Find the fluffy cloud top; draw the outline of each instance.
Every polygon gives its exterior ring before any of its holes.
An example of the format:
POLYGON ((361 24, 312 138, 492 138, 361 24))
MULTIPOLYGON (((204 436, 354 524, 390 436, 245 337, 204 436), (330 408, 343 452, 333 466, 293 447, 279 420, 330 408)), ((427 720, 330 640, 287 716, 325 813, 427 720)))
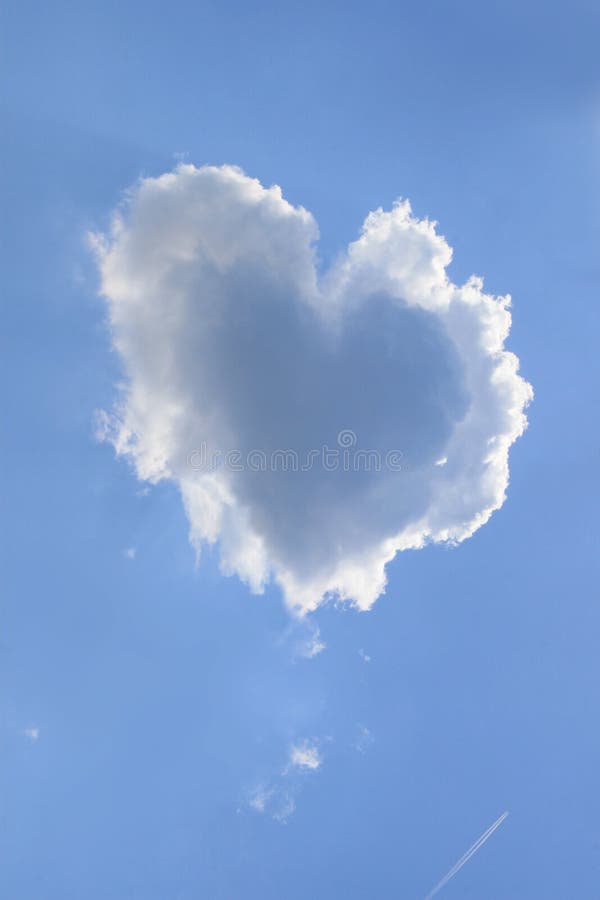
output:
POLYGON ((504 501, 508 480, 508 450, 527 425, 524 412, 532 388, 518 374, 518 359, 503 347, 510 328, 509 299, 486 295, 479 277, 457 287, 446 276, 452 250, 430 221, 415 218, 407 201, 368 214, 359 237, 324 275, 316 271, 315 244, 319 231, 310 213, 285 201, 278 186, 267 189, 236 168, 181 165, 173 172, 139 181, 115 216, 109 235, 94 237, 103 294, 107 301, 113 342, 123 361, 126 379, 114 414, 104 416, 103 431, 133 463, 140 479, 153 483, 169 478, 178 485, 189 520, 192 543, 219 542, 222 571, 237 574, 257 593, 271 577, 279 584, 290 608, 304 614, 332 594, 367 610, 385 588, 385 565, 399 550, 422 547, 426 542, 460 542, 474 533, 504 501))

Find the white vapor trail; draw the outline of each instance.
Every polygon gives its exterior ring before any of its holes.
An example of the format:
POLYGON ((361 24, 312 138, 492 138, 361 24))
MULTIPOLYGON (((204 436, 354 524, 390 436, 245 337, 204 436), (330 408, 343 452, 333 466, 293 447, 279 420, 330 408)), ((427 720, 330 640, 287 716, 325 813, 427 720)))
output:
POLYGON ((426 896, 424 900, 431 900, 457 873, 471 858, 489 838, 508 816, 510 812, 506 811, 475 841, 475 842, 426 896))

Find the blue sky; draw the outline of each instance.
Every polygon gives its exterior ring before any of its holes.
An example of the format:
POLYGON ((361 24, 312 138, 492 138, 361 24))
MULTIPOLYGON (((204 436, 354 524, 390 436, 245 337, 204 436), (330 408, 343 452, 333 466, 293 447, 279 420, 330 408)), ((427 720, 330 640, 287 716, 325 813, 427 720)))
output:
POLYGON ((193 898, 422 897, 504 809, 510 817, 440 896, 526 900, 598 896, 600 880, 598 685, 600 681, 597 531, 599 429, 596 411, 600 211, 600 69, 596 49, 600 15, 592 3, 546 4, 250 4, 5 4, 3 14, 3 140, 4 405, 0 766, 0 887, 9 900, 189 900, 193 898), (128 463, 94 440, 94 409, 111 407, 123 370, 109 338, 87 231, 108 229, 110 213, 136 178, 170 171, 180 158, 195 165, 232 163, 311 211, 319 224, 321 265, 326 266, 355 237, 367 212, 409 196, 415 215, 432 217, 455 251, 448 273, 458 285, 476 271, 492 293, 513 296, 513 326, 508 343, 536 392, 527 433, 511 449, 509 499, 484 527, 454 550, 439 546, 402 553, 388 566, 388 589, 368 613, 322 606, 308 625, 292 624, 276 585, 255 597, 237 578, 220 575, 217 551, 206 552, 197 568, 176 487, 163 482, 144 494, 128 463), (320 768, 290 767, 290 748, 305 740, 318 749, 320 768), (298 645, 317 628, 327 649, 310 659, 298 657, 298 645), (283 824, 270 814, 292 800, 296 807, 283 824), (273 794, 263 813, 251 805, 258 791, 273 794))

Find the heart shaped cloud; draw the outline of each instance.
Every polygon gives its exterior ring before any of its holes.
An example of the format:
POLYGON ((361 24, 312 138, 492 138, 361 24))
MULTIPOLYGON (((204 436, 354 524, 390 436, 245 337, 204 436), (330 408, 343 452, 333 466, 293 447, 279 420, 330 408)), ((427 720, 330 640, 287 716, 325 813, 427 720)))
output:
POLYGON ((94 237, 103 294, 107 298, 113 342, 123 361, 127 379, 115 414, 101 416, 102 431, 134 464, 139 478, 154 483, 169 478, 178 484, 188 516, 193 544, 218 541, 223 572, 239 574, 257 592, 273 576, 291 608, 304 614, 332 594, 366 610, 385 588, 385 565, 399 550, 422 547, 427 541, 460 542, 474 533, 504 501, 508 479, 508 449, 527 425, 523 411, 533 392, 518 374, 518 359, 503 348, 510 326, 509 300, 484 294, 482 281, 474 277, 459 288, 445 274, 452 252, 431 221, 414 219, 407 201, 368 215, 360 236, 324 275, 317 272, 315 256, 316 222, 306 210, 287 204, 278 187, 264 188, 237 168, 180 166, 168 175, 140 180, 114 218, 110 235, 94 237))

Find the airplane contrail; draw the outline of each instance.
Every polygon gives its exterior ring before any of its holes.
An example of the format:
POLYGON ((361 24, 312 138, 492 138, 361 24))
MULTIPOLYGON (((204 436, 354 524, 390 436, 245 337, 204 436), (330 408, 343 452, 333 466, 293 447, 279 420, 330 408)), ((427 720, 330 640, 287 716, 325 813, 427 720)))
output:
POLYGON ((424 900, 431 900, 457 873, 471 858, 489 838, 508 816, 510 812, 506 811, 475 841, 475 842, 444 876, 426 896, 424 900))

